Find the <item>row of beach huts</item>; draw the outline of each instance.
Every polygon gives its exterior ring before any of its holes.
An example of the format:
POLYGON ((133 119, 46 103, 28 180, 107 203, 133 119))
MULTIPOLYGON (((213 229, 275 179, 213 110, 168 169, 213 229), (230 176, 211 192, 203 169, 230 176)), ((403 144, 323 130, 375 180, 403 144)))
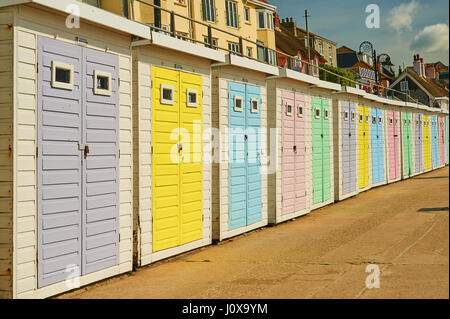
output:
POLYGON ((65 1, 33 0, 28 1, 8 1, 0 6, 0 298, 45 298, 71 290, 76 278, 81 286, 130 271, 142 266, 271 224, 281 223, 378 186, 391 183, 444 166, 449 163, 449 111, 387 99, 350 87, 323 81, 315 77, 207 48, 152 31, 146 26, 93 7, 82 11, 80 28, 66 28, 65 1))

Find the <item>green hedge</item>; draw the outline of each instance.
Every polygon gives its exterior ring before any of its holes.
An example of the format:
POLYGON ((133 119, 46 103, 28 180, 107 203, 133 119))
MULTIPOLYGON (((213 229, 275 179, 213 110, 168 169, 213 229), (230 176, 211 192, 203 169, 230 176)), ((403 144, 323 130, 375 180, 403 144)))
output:
POLYGON ((353 81, 355 80, 355 76, 354 75, 351 71, 347 71, 338 67, 334 67, 329 65, 322 64, 324 65, 320 65, 321 69, 319 71, 320 79, 331 82, 340 84, 343 86, 355 87, 355 83, 338 77, 336 75, 328 73, 323 70, 321 70, 324 69, 339 75, 343 77, 353 81))

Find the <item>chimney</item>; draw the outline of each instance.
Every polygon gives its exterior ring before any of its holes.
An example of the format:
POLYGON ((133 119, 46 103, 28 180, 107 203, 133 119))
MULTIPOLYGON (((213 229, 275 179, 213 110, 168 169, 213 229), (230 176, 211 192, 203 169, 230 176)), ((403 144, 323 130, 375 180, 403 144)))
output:
POLYGON ((420 76, 424 76, 423 59, 420 58, 420 54, 416 54, 418 55, 414 55, 414 59, 413 66, 415 72, 420 76))
POLYGON ((296 37, 297 37, 297 28, 295 20, 291 17, 292 18, 286 18, 281 20, 281 25, 285 27, 291 33, 296 37))
POLYGON ((398 72, 399 76, 402 72, 402 69, 400 65, 399 64, 398 72))
POLYGON ((423 58, 420 58, 420 63, 422 72, 422 76, 426 77, 424 76, 426 76, 424 62, 423 58))

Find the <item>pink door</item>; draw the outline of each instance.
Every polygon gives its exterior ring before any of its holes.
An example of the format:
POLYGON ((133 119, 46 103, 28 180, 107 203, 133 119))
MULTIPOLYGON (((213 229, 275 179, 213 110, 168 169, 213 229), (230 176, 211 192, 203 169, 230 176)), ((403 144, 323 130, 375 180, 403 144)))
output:
POLYGON ((295 189, 296 178, 295 173, 295 154, 294 150, 295 142, 295 119, 294 115, 295 101, 295 93, 291 92, 283 91, 282 96, 282 214, 284 215, 294 213, 295 211, 296 194, 295 189))
POLYGON ((296 193, 295 208, 297 212, 302 210, 306 208, 306 187, 305 183, 306 163, 306 159, 305 126, 304 113, 306 109, 305 104, 305 96, 301 94, 295 93, 295 103, 296 107, 294 111, 295 111, 295 148, 294 152, 295 160, 295 174, 296 178, 295 189, 296 193))
POLYGON ((399 142, 399 112, 390 111, 388 114, 388 130, 389 164, 389 175, 390 179, 397 179, 399 176, 399 170, 398 166, 399 162, 399 148, 398 150, 399 142))
POLYGON ((305 104, 305 98, 302 94, 298 94, 291 92, 284 91, 282 97, 282 117, 283 121, 282 130, 282 145, 283 149, 282 156, 282 215, 289 214, 303 210, 306 206, 305 168, 305 157, 306 153, 304 120, 305 104))
POLYGON ((440 165, 445 165, 446 161, 446 152, 445 133, 445 119, 443 118, 439 118, 439 141, 438 146, 439 144, 440 162, 439 160, 440 165))

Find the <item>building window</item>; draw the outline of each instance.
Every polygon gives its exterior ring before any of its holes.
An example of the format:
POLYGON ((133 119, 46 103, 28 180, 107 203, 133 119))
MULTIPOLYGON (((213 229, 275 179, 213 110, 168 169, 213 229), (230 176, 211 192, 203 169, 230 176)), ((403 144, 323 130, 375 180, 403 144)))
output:
POLYGON ((202 4, 203 18, 204 21, 215 22, 216 22, 215 2, 213 1, 215 0, 202 0, 202 4))
POLYGON ((322 56, 323 54, 323 43, 321 42, 319 42, 319 52, 322 56))
POLYGON ((315 59, 314 57, 313 63, 312 72, 314 76, 319 76, 318 61, 317 56, 315 59))
POLYGON ((238 28, 239 25, 238 20, 237 4, 236 2, 227 0, 226 3, 226 22, 227 26, 231 27, 238 28))
POLYGON ((267 62, 272 65, 276 65, 277 61, 276 56, 276 52, 274 50, 268 49, 268 60, 267 62))
POLYGON ((299 71, 297 72, 302 72, 302 64, 301 55, 300 53, 295 57, 291 58, 291 66, 292 70, 299 71))
POLYGON ((251 47, 247 47, 247 55, 250 59, 251 58, 253 57, 252 48, 251 47))
POLYGON ((244 7, 244 17, 246 22, 250 22, 250 8, 246 7, 244 7))
POLYGON ((231 42, 228 42, 228 50, 229 50, 231 54, 240 54, 241 52, 239 44, 231 42))
POLYGON ((273 30, 273 13, 265 10, 259 10, 257 11, 258 15, 258 28, 261 29, 266 29, 273 30))
MULTIPOLYGON (((204 39, 205 47, 209 47, 210 46, 209 39, 207 36, 204 36, 204 39)), ((217 49, 217 38, 212 38, 212 43, 213 49, 217 49)))

